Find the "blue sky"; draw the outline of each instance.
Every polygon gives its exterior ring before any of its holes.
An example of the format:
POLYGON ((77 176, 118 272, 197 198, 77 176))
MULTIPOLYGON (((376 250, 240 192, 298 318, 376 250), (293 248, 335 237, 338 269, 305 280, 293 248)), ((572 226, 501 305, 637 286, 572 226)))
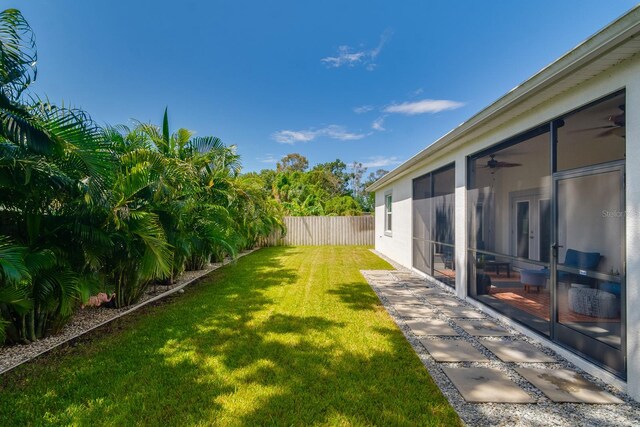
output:
POLYGON ((5 2, 6 7, 18 7, 36 32, 38 48, 38 79, 32 90, 42 96, 86 109, 98 123, 126 123, 132 118, 160 123, 164 107, 168 106, 172 128, 184 127, 203 135, 218 135, 225 143, 238 145, 245 171, 274 167, 277 160, 287 153, 300 152, 314 164, 339 158, 348 163, 359 161, 372 168, 392 169, 634 6, 634 1, 382 1, 206 1, 34 0, 5 2))

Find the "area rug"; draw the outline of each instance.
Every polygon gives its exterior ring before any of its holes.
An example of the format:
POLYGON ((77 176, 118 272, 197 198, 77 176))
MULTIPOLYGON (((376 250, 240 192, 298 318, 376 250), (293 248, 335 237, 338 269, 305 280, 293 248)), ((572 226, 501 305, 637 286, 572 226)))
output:
MULTIPOLYGON (((490 295, 533 316, 549 321, 550 317, 549 307, 550 305, 550 296, 549 292, 543 290, 539 293, 533 292, 529 293, 524 291, 523 287, 513 288, 494 288, 491 289, 490 295)), ((604 322, 609 323, 619 323, 621 319, 617 318, 611 319, 592 317, 572 312, 568 310, 563 310, 560 314, 558 319, 560 323, 569 323, 573 322, 584 323, 604 322)), ((567 307, 566 300, 566 295, 560 293, 558 302, 560 307, 567 307)))

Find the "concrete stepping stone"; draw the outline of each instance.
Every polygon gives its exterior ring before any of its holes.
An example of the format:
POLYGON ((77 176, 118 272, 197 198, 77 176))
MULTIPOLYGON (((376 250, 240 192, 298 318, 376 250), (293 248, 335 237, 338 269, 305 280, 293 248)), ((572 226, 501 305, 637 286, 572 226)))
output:
POLYGON ((418 278, 415 274, 408 272, 399 272, 397 271, 392 273, 392 277, 393 276, 398 280, 409 280, 418 279, 418 278))
POLYGON ((554 358, 546 354, 534 346, 524 341, 517 340, 515 341, 491 341, 481 340, 481 344, 497 356, 497 357, 504 362, 525 362, 548 363, 557 362, 554 358))
POLYGON ((412 288, 414 294, 427 297, 434 296, 444 296, 445 294, 443 291, 437 288, 429 288, 425 287, 423 288, 419 288, 415 287, 417 288, 412 288))
POLYGON ((379 271, 363 270, 362 273, 373 279, 378 279, 382 280, 393 281, 394 277, 389 273, 391 272, 383 271, 379 271))
POLYGON ((464 305, 460 303, 457 299, 444 295, 443 296, 439 295, 433 295, 435 296, 428 297, 428 301, 434 305, 452 307, 464 307, 464 305))
POLYGON ((378 287, 382 289, 399 289, 399 287, 395 286, 395 282, 382 282, 378 280, 369 280, 371 284, 375 285, 378 287))
POLYGON ((428 320, 413 320, 405 321, 415 335, 420 336, 428 335, 447 336, 456 336, 459 334, 452 328, 451 328, 447 322, 437 319, 432 319, 428 320))
POLYGON ((451 318, 460 318, 479 319, 483 319, 486 317, 481 313, 476 311, 468 307, 461 306, 459 307, 452 307, 442 306, 444 307, 439 307, 442 313, 451 318))
POLYGON ((495 368, 479 368, 475 367, 467 368, 454 368, 442 367, 444 372, 461 394, 465 401, 473 403, 534 403, 535 399, 530 396, 515 383, 503 372, 495 368))
POLYGON ((527 381, 539 388, 542 393, 554 402, 563 403, 594 403, 615 404, 624 402, 610 393, 603 390, 585 379, 578 373, 568 369, 523 368, 516 368, 516 372, 523 376, 527 381))
POLYGON ((471 335, 476 336, 511 336, 512 334, 508 331, 499 325, 491 321, 487 320, 481 320, 477 321, 471 320, 456 320, 456 324, 459 326, 471 335))
POLYGON ((420 300, 414 296, 408 295, 385 295, 388 301, 393 304, 417 305, 424 305, 424 303, 420 300))
POLYGON ((381 289, 380 293, 385 296, 404 296, 413 297, 414 295, 410 290, 398 288, 400 289, 398 289, 390 288, 392 289, 384 288, 386 289, 381 289))
POLYGON ((397 311, 400 316, 407 318, 414 318, 425 317, 432 318, 435 314, 434 310, 430 308, 424 306, 410 305, 394 305, 395 310, 397 311))
POLYGON ((424 281, 404 281, 400 283, 403 283, 407 288, 416 289, 429 288, 433 288, 435 287, 431 285, 424 281))
POLYGON ((568 369, 521 368, 514 369, 524 378, 535 386, 551 400, 555 402, 605 404, 621 404, 623 401, 588 381, 576 372, 568 369))
POLYGON ((395 287, 397 282, 391 280, 373 279, 373 284, 374 282, 377 286, 386 287, 395 287))
POLYGON ((438 340, 422 339, 421 342, 434 359, 439 362, 481 362, 488 361, 488 358, 479 351, 468 342, 463 340, 438 340))

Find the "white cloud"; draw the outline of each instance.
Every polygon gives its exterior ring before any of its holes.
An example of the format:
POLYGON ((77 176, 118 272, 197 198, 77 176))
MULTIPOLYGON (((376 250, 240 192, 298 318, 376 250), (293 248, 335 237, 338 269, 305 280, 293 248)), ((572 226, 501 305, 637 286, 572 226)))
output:
POLYGON ((348 46, 344 45, 338 47, 338 52, 337 56, 331 57, 331 56, 320 59, 322 63, 323 61, 328 67, 333 68, 338 68, 344 66, 344 65, 352 67, 360 63, 368 53, 364 51, 357 52, 353 52, 353 49, 348 46))
POLYGON ((338 47, 337 55, 322 58, 321 61, 329 68, 339 68, 343 66, 353 67, 357 65, 364 65, 367 70, 371 71, 375 69, 377 65, 375 62, 381 51, 384 46, 390 38, 392 34, 391 30, 387 29, 381 34, 379 43, 375 48, 368 50, 357 50, 347 45, 342 45, 338 47))
POLYGON ((257 158, 258 161, 262 163, 266 163, 273 164, 277 163, 280 159, 275 157, 273 154, 266 154, 264 155, 266 156, 257 158))
POLYGON ((429 113, 436 113, 442 111, 457 109, 465 105, 464 103, 448 100, 439 100, 425 99, 420 101, 410 102, 406 102, 399 104, 393 104, 385 107, 383 111, 389 113, 396 113, 408 115, 413 115, 429 113))
POLYGON ((282 130, 276 132, 271 135, 273 139, 280 143, 289 144, 293 144, 297 142, 308 142, 312 140, 316 137, 316 132, 312 131, 298 131, 286 130, 282 130))
POLYGON ((419 88, 411 92, 411 97, 415 97, 423 93, 424 91, 424 89, 423 88, 419 88))
POLYGON ((377 168, 389 166, 393 166, 401 163, 398 157, 393 156, 391 157, 378 156, 374 156, 367 159, 367 160, 362 162, 363 166, 367 168, 377 168))
POLYGON ((353 111, 358 114, 361 114, 369 112, 373 110, 374 110, 374 106, 370 105, 364 105, 357 107, 353 108, 353 111))
POLYGON ((385 131, 385 128, 383 127, 385 118, 386 118, 386 115, 384 115, 379 117, 373 121, 371 126, 372 128, 373 129, 377 131, 385 131))
POLYGON ((376 48, 375 48, 370 52, 370 56, 375 60, 381 51, 384 46, 391 37, 393 33, 390 29, 387 29, 381 34, 379 43, 376 48))
POLYGON ((364 138, 367 134, 348 132, 344 126, 336 125, 330 125, 323 128, 296 131, 292 130, 283 130, 273 133, 271 138, 280 143, 293 145, 298 142, 308 142, 322 136, 343 141, 356 140, 364 138))
POLYGON ((333 125, 332 125, 320 130, 320 134, 328 137, 333 139, 344 140, 356 140, 361 139, 367 135, 363 134, 348 132, 343 126, 333 125))

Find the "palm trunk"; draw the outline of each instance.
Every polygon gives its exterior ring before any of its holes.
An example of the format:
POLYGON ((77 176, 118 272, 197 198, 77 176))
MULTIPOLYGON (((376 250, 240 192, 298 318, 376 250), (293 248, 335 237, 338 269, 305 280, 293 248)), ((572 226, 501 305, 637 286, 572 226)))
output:
POLYGON ((122 307, 123 305, 122 281, 123 279, 122 273, 122 269, 121 268, 119 272, 118 271, 118 276, 116 280, 116 301, 118 308, 122 307))
POLYGON ((27 339, 31 341, 31 342, 35 342, 37 339, 35 332, 35 310, 31 310, 28 316, 27 327, 27 339))
POLYGON ((44 335, 44 331, 46 330, 47 318, 47 314, 45 313, 39 313, 37 320, 36 328, 35 333, 38 338, 42 338, 44 335))
POLYGON ((18 339, 22 342, 26 344, 28 343, 28 341, 26 337, 27 326, 27 322, 26 321, 27 315, 24 315, 20 316, 20 327, 18 333, 18 339))

